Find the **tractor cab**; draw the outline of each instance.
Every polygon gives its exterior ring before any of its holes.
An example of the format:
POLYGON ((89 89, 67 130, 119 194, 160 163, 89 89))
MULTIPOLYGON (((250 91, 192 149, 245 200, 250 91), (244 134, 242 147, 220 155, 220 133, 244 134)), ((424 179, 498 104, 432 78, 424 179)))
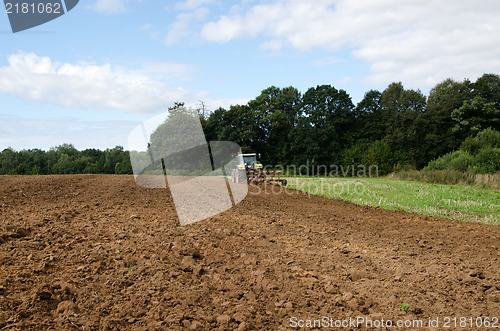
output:
POLYGON ((255 153, 250 153, 248 154, 239 154, 240 160, 239 164, 244 164, 245 168, 245 170, 251 170, 262 169, 262 165, 257 159, 257 154, 255 153))
MULTIPOLYGON (((258 161, 256 153, 249 153, 247 154, 238 154, 236 157, 237 165, 232 171, 232 183, 239 183, 246 182, 256 184, 260 183, 264 183, 280 184, 284 187, 287 183, 286 179, 280 179, 281 171, 266 171, 263 167, 262 163, 258 161)), ((260 153, 259 156, 260 159, 260 153)))

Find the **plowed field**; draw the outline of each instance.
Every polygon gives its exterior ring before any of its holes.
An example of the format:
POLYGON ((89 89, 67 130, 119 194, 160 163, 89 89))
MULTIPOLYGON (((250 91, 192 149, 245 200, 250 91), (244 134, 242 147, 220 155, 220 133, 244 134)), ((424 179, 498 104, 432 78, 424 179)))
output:
POLYGON ((209 219, 185 226, 179 225, 169 190, 140 188, 131 176, 95 175, 67 175, 63 176, 0 176, 0 330, 32 329, 131 330, 219 330, 287 329, 296 324, 326 317, 335 320, 363 318, 374 321, 423 320, 440 318, 440 330, 446 317, 490 317, 500 317, 500 226, 468 223, 356 205, 340 201, 305 195, 296 191, 272 192, 273 186, 251 188, 247 197, 236 207, 209 219))

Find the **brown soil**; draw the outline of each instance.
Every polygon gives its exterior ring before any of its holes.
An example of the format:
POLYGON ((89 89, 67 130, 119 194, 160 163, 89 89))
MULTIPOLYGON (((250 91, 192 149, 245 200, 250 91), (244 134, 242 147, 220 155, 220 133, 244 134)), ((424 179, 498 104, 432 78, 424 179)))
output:
POLYGON ((295 191, 271 195, 272 186, 255 189, 236 207, 212 218, 180 227, 169 190, 140 188, 131 176, 93 175, 69 175, 65 176, 1 176, 0 182, 0 329, 171 330, 181 329, 208 330, 290 329, 290 318, 309 320, 327 317, 337 320, 363 316, 374 320, 404 320, 441 318, 441 329, 444 317, 500 317, 500 227, 460 222, 401 212, 359 206, 349 203, 301 194, 295 191), (401 304, 411 304, 405 312, 400 310, 401 304))

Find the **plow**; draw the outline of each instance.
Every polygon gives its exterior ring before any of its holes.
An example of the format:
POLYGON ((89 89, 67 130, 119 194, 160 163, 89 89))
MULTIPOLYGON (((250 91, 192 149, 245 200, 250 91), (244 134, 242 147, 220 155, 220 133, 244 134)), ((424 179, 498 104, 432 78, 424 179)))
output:
POLYGON ((286 186, 287 180, 281 177, 281 170, 265 170, 261 162, 257 161, 257 153, 250 153, 246 154, 239 154, 236 156, 237 160, 235 168, 232 171, 232 183, 239 183, 246 182, 250 184, 257 184, 266 183, 286 186))

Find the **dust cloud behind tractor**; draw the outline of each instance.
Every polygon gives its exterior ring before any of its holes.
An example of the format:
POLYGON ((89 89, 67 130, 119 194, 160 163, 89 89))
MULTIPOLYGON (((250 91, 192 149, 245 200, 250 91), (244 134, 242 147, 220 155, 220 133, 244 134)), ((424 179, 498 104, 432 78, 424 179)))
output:
POLYGON ((63 15, 73 9, 79 2, 79 0, 9 0, 4 0, 5 7, 12 30, 14 33, 26 30, 53 20, 63 15))

